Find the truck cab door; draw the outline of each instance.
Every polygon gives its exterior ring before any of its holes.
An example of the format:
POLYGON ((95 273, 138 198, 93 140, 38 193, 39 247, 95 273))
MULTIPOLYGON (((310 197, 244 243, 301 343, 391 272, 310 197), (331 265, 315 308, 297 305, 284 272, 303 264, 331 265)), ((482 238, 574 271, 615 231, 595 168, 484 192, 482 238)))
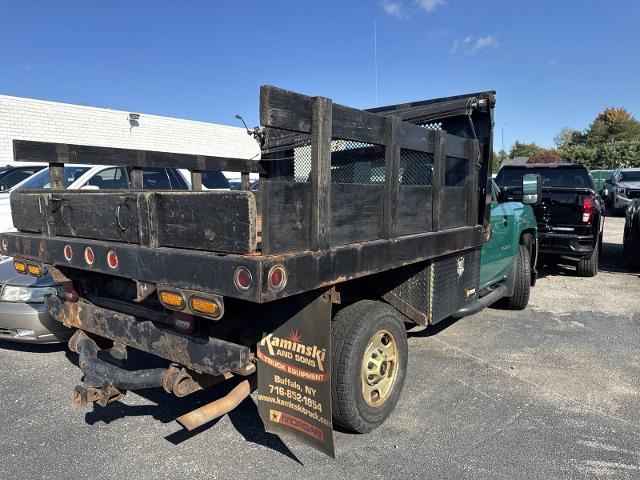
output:
POLYGON ((497 192, 492 189, 491 213, 490 219, 491 223, 492 233, 490 240, 483 245, 481 255, 480 288, 485 288, 503 279, 504 275, 508 274, 511 267, 513 258, 512 233, 514 218, 509 203, 499 203, 497 200, 497 192))

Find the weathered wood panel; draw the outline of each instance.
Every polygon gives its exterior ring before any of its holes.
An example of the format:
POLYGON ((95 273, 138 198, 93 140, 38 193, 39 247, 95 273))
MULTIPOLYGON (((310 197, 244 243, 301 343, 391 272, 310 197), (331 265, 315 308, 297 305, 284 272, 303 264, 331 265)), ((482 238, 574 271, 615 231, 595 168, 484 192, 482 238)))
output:
POLYGON ((310 183, 298 183, 294 182, 262 180, 260 184, 262 199, 262 253, 266 255, 310 249, 310 219, 311 187, 310 183))
POLYGON ((266 172, 260 160, 243 159, 227 157, 207 156, 154 151, 55 143, 20 140, 13 140, 14 154, 14 160, 19 161, 89 164, 94 165, 107 165, 143 167, 170 167, 197 170, 219 170, 261 173, 266 172))
POLYGON ((331 183, 331 203, 332 207, 331 214, 330 242, 332 246, 354 243, 377 239, 381 237, 383 208, 384 184, 349 184, 331 183))
POLYGON ((37 233, 47 233, 47 217, 43 207, 48 204, 48 200, 44 194, 38 193, 27 193, 17 192, 10 196, 11 213, 14 227, 19 231, 37 233))
POLYGON ((157 246, 182 248, 233 253, 253 253, 256 248, 256 206, 253 194, 245 191, 207 191, 205 192, 143 192, 138 195, 153 197, 152 208, 157 226, 157 246))
POLYGON ((138 212, 135 192, 118 193, 70 192, 65 192, 64 196, 55 193, 51 195, 49 206, 49 215, 54 226, 51 235, 70 236, 82 238, 97 238, 107 241, 138 243, 139 239, 138 230, 138 212))
POLYGON ((397 217, 398 215, 397 234, 399 236, 432 231, 432 188, 429 186, 413 185, 401 185, 399 191, 397 217))
POLYGON ((448 186, 444 188, 442 212, 442 222, 441 229, 447 229, 465 226, 467 223, 467 185, 461 186, 448 186))

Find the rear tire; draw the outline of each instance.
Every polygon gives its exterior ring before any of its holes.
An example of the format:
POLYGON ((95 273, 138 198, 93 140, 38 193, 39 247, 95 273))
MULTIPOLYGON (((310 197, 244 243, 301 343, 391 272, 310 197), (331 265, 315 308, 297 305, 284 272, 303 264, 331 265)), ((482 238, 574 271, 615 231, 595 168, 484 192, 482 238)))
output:
POLYGON ((370 432, 384 422, 392 412, 399 399, 405 378, 408 352, 407 337, 402 315, 390 305, 379 301, 363 300, 346 307, 338 312, 332 321, 331 332, 332 375, 331 379, 333 414, 334 422, 350 430, 360 433, 370 432))
POLYGON ((513 310, 523 310, 528 304, 530 295, 531 279, 530 255, 526 245, 519 245, 517 259, 516 257, 515 279, 513 295, 504 299, 503 304, 505 308, 513 310))
POLYGON ((577 275, 583 277, 593 277, 597 275, 598 271, 599 251, 600 240, 598 237, 597 243, 594 247, 591 255, 578 261, 577 268, 576 266, 577 275))
POLYGON ((623 253, 626 266, 631 270, 640 270, 640 234, 637 229, 633 228, 625 228, 623 239, 623 253))

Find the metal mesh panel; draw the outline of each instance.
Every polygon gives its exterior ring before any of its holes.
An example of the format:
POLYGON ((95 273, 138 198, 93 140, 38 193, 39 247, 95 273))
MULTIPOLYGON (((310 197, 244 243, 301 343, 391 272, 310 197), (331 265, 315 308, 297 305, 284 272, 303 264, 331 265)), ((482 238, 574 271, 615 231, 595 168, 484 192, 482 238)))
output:
POLYGON ((331 167, 331 181, 335 183, 366 184, 380 184, 385 182, 385 164, 384 160, 385 150, 384 146, 353 141, 341 140, 333 140, 331 146, 332 150, 331 167))
POLYGON ((433 177, 433 154, 406 149, 401 149, 400 170, 399 180, 402 185, 412 185, 431 186, 433 177))
POLYGON ((430 262, 422 262, 418 264, 404 267, 402 274, 407 277, 390 292, 427 317, 428 317, 430 284, 430 262))
POLYGON ((432 122, 430 123, 425 123, 419 124, 419 126, 432 130, 441 130, 442 128, 442 123, 440 122, 432 122))

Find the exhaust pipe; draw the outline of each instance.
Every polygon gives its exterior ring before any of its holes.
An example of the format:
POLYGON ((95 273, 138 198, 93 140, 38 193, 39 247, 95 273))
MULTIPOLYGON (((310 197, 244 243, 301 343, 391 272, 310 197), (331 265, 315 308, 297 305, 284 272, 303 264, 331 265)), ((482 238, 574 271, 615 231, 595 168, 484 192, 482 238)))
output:
POLYGON ((113 401, 123 398, 128 390, 162 387, 168 393, 172 393, 180 397, 185 396, 203 388, 183 368, 173 365, 166 369, 161 368, 129 371, 97 358, 100 350, 95 341, 79 329, 69 341, 69 349, 79 354, 79 365, 84 374, 83 385, 77 386, 74 390, 74 400, 78 405, 83 406, 95 402, 103 406, 113 401))
POLYGON ((177 418, 178 422, 189 431, 191 431, 228 413, 234 409, 245 399, 249 396, 251 389, 249 380, 243 380, 225 396, 199 408, 177 418))

